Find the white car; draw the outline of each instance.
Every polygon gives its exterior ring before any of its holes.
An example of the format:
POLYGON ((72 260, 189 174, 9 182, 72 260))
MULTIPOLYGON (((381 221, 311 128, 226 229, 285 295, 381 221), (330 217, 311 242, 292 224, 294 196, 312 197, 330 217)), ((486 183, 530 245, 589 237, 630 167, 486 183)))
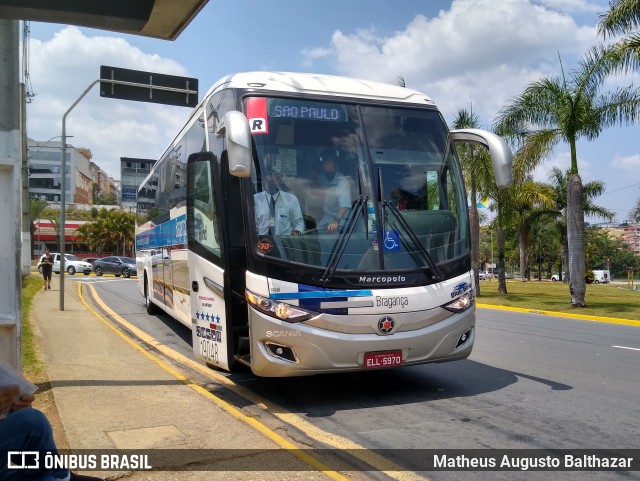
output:
MULTIPOLYGON (((551 281, 554 282, 559 281, 560 279, 559 274, 555 274, 551 276, 551 281)), ((565 277, 565 272, 563 272, 562 274, 563 280, 565 277)))
MULTIPOLYGON (((73 275, 77 272, 81 272, 85 275, 89 275, 92 271, 93 267, 90 263, 83 261, 71 254, 65 254, 65 270, 69 273, 67 274, 73 275)), ((53 270, 56 274, 60 274, 60 253, 51 253, 51 255, 54 259, 53 270)), ((41 273, 41 265, 39 261, 37 268, 41 273)))
POLYGON ((487 280, 492 278, 493 276, 493 274, 487 271, 479 271, 479 280, 487 280))

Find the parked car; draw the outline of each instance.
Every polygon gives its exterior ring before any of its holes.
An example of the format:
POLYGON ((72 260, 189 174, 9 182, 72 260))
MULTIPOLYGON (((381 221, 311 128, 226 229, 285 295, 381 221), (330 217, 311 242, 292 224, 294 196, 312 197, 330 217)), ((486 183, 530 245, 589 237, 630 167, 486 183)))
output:
POLYGON ((488 280, 492 278, 493 278, 493 274, 487 271, 480 271, 479 274, 479 279, 482 280, 488 280))
MULTIPOLYGON (((89 275, 92 270, 92 265, 89 263, 79 259, 74 255, 65 253, 65 270, 69 273, 67 274, 73 275, 77 272, 81 272, 85 275, 89 275)), ((53 270, 56 274, 60 273, 60 253, 51 253, 54 259, 53 270)), ((40 261, 37 266, 39 272, 41 272, 41 266, 40 261)))
POLYGON ((96 260, 93 268, 97 276, 101 276, 106 273, 114 274, 117 277, 122 276, 126 278, 137 275, 136 260, 130 257, 114 256, 110 256, 96 260))
MULTIPOLYGON (((551 280, 553 282, 559 281, 560 279, 560 277, 558 273, 552 275, 551 280)), ((562 277, 564 280, 565 274, 565 272, 562 272, 562 277)))

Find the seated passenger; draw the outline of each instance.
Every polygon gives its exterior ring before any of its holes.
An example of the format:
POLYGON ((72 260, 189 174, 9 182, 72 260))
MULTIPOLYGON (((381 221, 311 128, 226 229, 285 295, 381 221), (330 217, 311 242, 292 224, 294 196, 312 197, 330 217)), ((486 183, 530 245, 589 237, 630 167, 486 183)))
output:
POLYGON ((324 197, 323 216, 318 226, 320 230, 326 230, 329 232, 334 232, 339 230, 345 222, 345 217, 351 206, 351 198, 349 181, 338 169, 338 161, 335 148, 327 148, 322 153, 321 159, 322 163, 323 174, 321 178, 321 184, 324 189, 324 197))
POLYGON ((255 194, 254 199, 255 219, 258 235, 299 235, 304 231, 305 225, 299 202, 296 196, 290 193, 280 189, 280 179, 278 174, 275 170, 266 171, 264 178, 264 190, 255 194))

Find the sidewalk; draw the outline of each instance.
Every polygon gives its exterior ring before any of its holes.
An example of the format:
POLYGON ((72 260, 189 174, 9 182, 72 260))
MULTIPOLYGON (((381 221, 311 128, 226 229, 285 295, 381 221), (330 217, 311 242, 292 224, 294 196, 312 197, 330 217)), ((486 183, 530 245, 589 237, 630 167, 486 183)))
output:
POLYGON ((260 453, 255 456, 269 456, 281 471, 232 471, 241 462, 251 461, 246 449, 280 449, 276 443, 238 419, 174 377, 125 341, 81 304, 77 291, 77 281, 65 281, 65 311, 59 311, 59 282, 55 275, 51 290, 41 292, 35 298, 32 312, 55 402, 70 450, 166 449, 168 465, 180 467, 192 450, 227 449, 224 459, 201 458, 195 462, 208 466, 207 471, 88 471, 84 473, 104 477, 109 480, 120 479, 141 481, 170 480, 264 480, 311 479, 326 480, 326 476, 310 468, 288 452, 260 453))

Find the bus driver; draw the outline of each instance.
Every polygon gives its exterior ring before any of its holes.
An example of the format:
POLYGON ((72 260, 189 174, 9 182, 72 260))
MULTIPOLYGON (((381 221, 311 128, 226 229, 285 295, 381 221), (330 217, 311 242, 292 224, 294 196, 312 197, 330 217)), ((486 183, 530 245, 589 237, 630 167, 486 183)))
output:
POLYGON ((280 189, 280 181, 278 173, 273 170, 267 170, 264 179, 264 191, 254 194, 256 228, 258 235, 297 235, 301 234, 305 227, 304 221, 299 202, 296 196, 280 189))

